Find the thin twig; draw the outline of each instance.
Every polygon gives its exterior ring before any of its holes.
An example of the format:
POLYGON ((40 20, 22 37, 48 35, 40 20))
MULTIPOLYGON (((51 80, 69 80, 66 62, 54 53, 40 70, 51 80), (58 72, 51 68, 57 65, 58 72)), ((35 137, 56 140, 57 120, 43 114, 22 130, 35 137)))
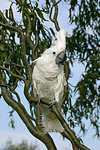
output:
POLYGON ((28 67, 17 64, 13 62, 14 63, 7 63, 11 66, 12 65, 23 68, 27 68, 28 67))
POLYGON ((19 103, 21 102, 20 99, 20 98, 17 92, 12 89, 9 85, 4 84, 0 84, 0 87, 5 87, 9 88, 11 92, 15 94, 17 98, 19 103))
POLYGON ((2 18, 5 24, 6 22, 7 24, 7 21, 2 12, 0 10, 0 15, 2 18))
POLYGON ((34 118, 28 114, 29 118, 33 121, 36 122, 36 119, 34 118))
POLYGON ((19 79, 25 81, 23 82, 27 81, 22 77, 17 75, 11 71, 7 68, 2 66, 0 66, 1 69, 4 70, 5 70, 13 76, 19 79))
POLYGON ((51 6, 50 16, 49 17, 52 22, 54 22, 54 21, 51 16, 52 16, 52 12, 54 7, 62 1, 63 0, 59 0, 58 2, 53 3, 52 8, 51 6))
POLYGON ((53 5, 52 5, 49 18, 55 25, 56 30, 59 31, 60 29, 57 19, 58 15, 58 8, 57 4, 58 4, 63 0, 59 0, 57 3, 55 0, 52 0, 53 5), (52 19, 51 15, 52 16, 53 9, 55 6, 55 11, 53 19, 52 19))

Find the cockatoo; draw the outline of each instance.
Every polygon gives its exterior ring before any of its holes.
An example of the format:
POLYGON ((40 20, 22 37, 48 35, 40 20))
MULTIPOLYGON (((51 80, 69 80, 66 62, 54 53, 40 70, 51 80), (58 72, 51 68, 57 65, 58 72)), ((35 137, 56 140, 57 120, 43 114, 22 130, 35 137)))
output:
MULTIPOLYGON (((60 31, 55 34, 56 39, 53 45, 48 49, 46 49, 40 57, 33 61, 35 64, 33 71, 32 76, 33 87, 35 95, 37 95, 39 99, 45 98, 46 99, 51 100, 51 102, 57 102, 59 105, 59 103, 62 99, 64 91, 64 87, 66 83, 65 79, 64 70, 62 63, 65 59, 66 53, 65 55, 66 45, 66 37, 67 33, 65 29, 61 29, 60 31)), ((40 103, 40 107, 43 115, 43 121, 42 119, 43 125, 44 127, 47 132, 61 132, 64 130, 61 124, 55 115, 48 106, 41 104, 40 103)))

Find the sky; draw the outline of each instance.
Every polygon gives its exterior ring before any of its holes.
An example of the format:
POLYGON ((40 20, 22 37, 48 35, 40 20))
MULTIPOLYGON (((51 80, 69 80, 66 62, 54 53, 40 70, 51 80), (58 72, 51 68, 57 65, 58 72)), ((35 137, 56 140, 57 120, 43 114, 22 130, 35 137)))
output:
MULTIPOLYGON (((24 139, 25 139, 30 143, 34 143, 39 145, 39 149, 42 150, 46 150, 45 146, 38 140, 31 135, 25 126, 16 113, 14 113, 15 127, 15 129, 10 128, 9 125, 10 120, 9 115, 10 110, 11 112, 11 108, 2 100, 4 99, 0 99, 0 150, 2 149, 2 148, 5 144, 7 140, 12 140, 13 143, 18 143, 24 139)), ((86 122, 86 124, 89 129, 89 130, 86 134, 86 135, 81 137, 83 140, 85 145, 92 149, 93 150, 99 150, 100 144, 100 140, 93 138, 94 133, 95 133, 92 127, 91 128, 89 122, 86 122)), ((72 34, 72 29, 75 27, 73 26, 69 26, 68 21, 68 11, 65 9, 69 7, 64 3, 61 3, 59 9, 60 10, 59 17, 60 27, 66 29, 68 33, 68 34, 72 34)), ((55 142, 58 149, 59 150, 72 150, 72 148, 70 142, 67 140, 63 140, 63 139, 59 133, 51 133, 50 135, 53 137, 54 141, 55 142)), ((81 74, 84 70, 84 66, 81 64, 75 61, 74 66, 72 69, 72 73, 73 75, 71 81, 71 82, 74 86, 81 77, 81 74)), ((8 8, 10 3, 8 0, 2 0, 2 1, 0 4, 0 10, 4 10, 8 8)), ((25 100, 25 98, 23 94, 23 88, 20 84, 17 90, 21 93, 20 94, 23 100, 25 100)), ((15 16, 17 20, 20 20, 20 15, 17 14, 15 6, 12 8, 14 8, 15 16)), ((54 27, 53 23, 47 22, 45 25, 49 27, 54 27)), ((25 105, 27 108, 28 110, 29 106, 27 102, 26 101, 25 105)), ((78 129, 76 129, 77 134, 78 133, 78 129)))

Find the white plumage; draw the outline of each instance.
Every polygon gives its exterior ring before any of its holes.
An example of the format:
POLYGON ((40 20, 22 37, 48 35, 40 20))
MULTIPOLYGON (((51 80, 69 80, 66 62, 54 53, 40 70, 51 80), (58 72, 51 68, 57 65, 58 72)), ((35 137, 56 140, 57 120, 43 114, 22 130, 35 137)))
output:
MULTIPOLYGON (((45 50, 41 57, 38 58, 34 61, 33 61, 35 64, 33 71, 32 77, 34 92, 36 96, 37 94, 39 99, 44 98, 53 101, 57 101, 58 103, 61 101, 64 91, 64 84, 66 83, 65 79, 63 66, 61 63, 65 58, 66 40, 66 36, 67 32, 63 29, 62 29, 54 35, 57 37, 54 43, 50 48, 45 50)), ((42 121, 46 131, 51 132, 59 132, 63 131, 63 128, 61 124, 53 112, 52 113, 48 106, 41 104, 40 105, 43 115, 43 119, 42 121)))

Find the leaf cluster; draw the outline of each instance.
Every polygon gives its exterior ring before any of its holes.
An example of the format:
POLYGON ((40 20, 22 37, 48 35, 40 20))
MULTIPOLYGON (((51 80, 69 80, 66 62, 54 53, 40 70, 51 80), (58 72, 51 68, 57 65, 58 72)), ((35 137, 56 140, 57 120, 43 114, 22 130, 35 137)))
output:
POLYGON ((68 54, 67 52, 67 57, 72 65, 73 65, 74 61, 77 60, 83 64, 85 69, 84 68, 84 72, 81 76, 81 80, 77 82, 77 84, 75 88, 74 89, 74 93, 77 93, 78 95, 76 99, 76 101, 73 105, 66 106, 66 113, 68 112, 67 110, 69 106, 71 106, 70 112, 71 112, 68 119, 71 125, 71 126, 75 127, 77 123, 83 131, 84 133, 85 131, 85 126, 83 122, 83 118, 88 119, 90 119, 90 121, 93 126, 96 130, 96 134, 99 138, 100 134, 100 113, 99 109, 100 103, 100 27, 99 29, 100 15, 99 2, 98 0, 94 0, 84 1, 83 0, 79 1, 71 1, 69 0, 68 3, 70 3, 69 15, 69 19, 71 24, 75 25, 75 28, 73 29, 73 33, 71 37, 67 38, 67 48, 68 54))
MULTIPOLYGON (((38 3, 39 2, 36 2, 32 5, 31 1, 27 2, 28 1, 18 1, 16 0, 17 12, 20 12, 21 22, 15 21, 13 10, 12 8, 13 4, 12 2, 8 10, 5 10, 5 18, 2 13, 1 11, 0 22, 1 22, 0 31, 0 65, 3 65, 1 66, 6 67, 12 72, 19 76, 24 77, 22 78, 28 79, 29 76, 27 70, 27 66, 24 62, 22 48, 22 33, 24 36, 24 41, 23 45, 25 52, 29 65, 31 65, 32 61, 33 60, 38 57, 39 57, 42 52, 51 45, 51 37, 49 33, 45 27, 44 27, 42 22, 45 21, 44 14, 43 16, 43 11, 39 8, 38 3), (5 26, 2 26, 2 24, 5 24, 5 26), (11 27, 12 25, 13 29, 11 27)), ((15 77, 10 75, 8 72, 2 71, 2 77, 6 79, 7 77, 7 84, 14 89, 17 87, 18 79, 15 77)))

